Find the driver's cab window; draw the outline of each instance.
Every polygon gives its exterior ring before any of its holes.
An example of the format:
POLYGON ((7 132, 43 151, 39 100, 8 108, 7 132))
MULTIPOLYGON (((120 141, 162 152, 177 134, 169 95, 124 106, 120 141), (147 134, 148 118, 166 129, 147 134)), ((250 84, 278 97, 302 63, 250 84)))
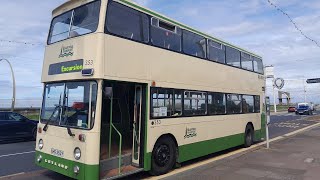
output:
POLYGON ((88 117, 89 111, 90 93, 90 84, 84 83, 67 83, 66 86, 66 103, 64 103, 68 106, 66 107, 66 111, 64 114, 65 118, 65 122, 61 123, 63 124, 70 125, 75 127, 79 127, 88 128, 88 117))
POLYGON ((59 116, 61 109, 62 105, 63 107, 64 88, 64 84, 62 83, 57 83, 57 84, 50 85, 52 84, 47 84, 45 90, 46 96, 45 94, 44 105, 45 105, 42 110, 42 119, 44 119, 54 121, 59 121, 59 116))

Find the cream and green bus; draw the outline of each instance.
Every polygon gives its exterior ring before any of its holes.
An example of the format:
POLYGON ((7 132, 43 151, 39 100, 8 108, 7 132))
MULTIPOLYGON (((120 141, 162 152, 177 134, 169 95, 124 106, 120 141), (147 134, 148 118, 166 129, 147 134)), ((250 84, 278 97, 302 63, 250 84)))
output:
POLYGON ((53 10, 53 17, 49 32, 43 65, 42 80, 44 84, 43 99, 40 122, 38 126, 35 161, 37 165, 75 179, 112 179, 147 170, 153 175, 160 175, 168 172, 180 163, 216 152, 239 146, 249 147, 253 142, 263 140, 265 136, 264 79, 262 57, 196 30, 127 0, 70 0, 53 10))

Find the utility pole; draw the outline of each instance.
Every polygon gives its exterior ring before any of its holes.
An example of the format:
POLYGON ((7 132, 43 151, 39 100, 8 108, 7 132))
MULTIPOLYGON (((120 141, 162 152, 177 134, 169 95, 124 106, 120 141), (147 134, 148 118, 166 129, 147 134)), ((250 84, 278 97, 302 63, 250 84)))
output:
POLYGON ((303 80, 304 92, 304 102, 306 103, 307 102, 306 97, 306 82, 307 81, 303 80))
POLYGON ((11 63, 6 59, 0 59, 0 63, 1 61, 5 61, 9 64, 11 71, 13 86, 13 91, 12 95, 13 93, 12 98, 11 109, 12 113, 14 111, 15 101, 16 91, 15 78, 13 69, 11 63))

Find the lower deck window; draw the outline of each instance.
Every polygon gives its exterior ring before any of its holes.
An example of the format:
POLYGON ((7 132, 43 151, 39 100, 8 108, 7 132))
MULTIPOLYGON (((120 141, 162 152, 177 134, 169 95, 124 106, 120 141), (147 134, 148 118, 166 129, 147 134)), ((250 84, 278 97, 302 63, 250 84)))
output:
POLYGON ((184 90, 164 88, 151 87, 150 113, 151 119, 160 118, 186 117, 212 115, 242 114, 253 113, 260 113, 260 96, 250 95, 234 94, 230 94, 214 92, 205 92, 189 90, 184 90))
POLYGON ((172 89, 168 89, 158 88, 152 90, 152 103, 151 114, 153 118, 162 117, 181 116, 182 112, 182 104, 181 106, 182 98, 182 94, 180 90, 175 91, 172 89))
POLYGON ((226 103, 225 94, 221 93, 212 93, 208 94, 208 110, 210 115, 214 115, 225 114, 226 112, 226 103))
POLYGON ((227 97, 227 113, 230 114, 237 114, 242 113, 242 106, 241 95, 232 94, 228 94, 227 97))
POLYGON ((242 98, 242 103, 243 107, 242 109, 243 113, 253 113, 254 111, 254 96, 243 95, 242 98))
POLYGON ((254 105, 254 112, 259 113, 260 113, 260 96, 254 96, 254 102, 255 100, 254 105))
POLYGON ((193 115, 204 115, 207 113, 206 100, 206 93, 202 92, 196 92, 186 91, 184 94, 184 115, 188 116, 193 115))

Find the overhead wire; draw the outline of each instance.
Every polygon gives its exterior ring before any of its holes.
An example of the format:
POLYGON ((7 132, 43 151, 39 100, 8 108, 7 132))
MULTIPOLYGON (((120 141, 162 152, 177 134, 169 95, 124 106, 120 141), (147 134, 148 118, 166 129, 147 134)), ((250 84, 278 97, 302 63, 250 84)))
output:
POLYGON ((39 42, 35 43, 37 42, 32 43, 32 42, 19 41, 11 40, 0 39, 0 42, 4 42, 18 44, 26 45, 33 46, 38 46, 43 45, 44 47, 44 44, 39 42))
POLYGON ((305 37, 307 39, 311 41, 316 44, 316 47, 317 45, 320 49, 320 44, 315 40, 306 35, 298 26, 294 20, 292 19, 290 15, 283 10, 278 6, 272 2, 270 1, 272 0, 267 0, 269 4, 275 8, 277 10, 287 17, 294 26, 296 29, 297 30, 299 31, 301 35, 305 37))

